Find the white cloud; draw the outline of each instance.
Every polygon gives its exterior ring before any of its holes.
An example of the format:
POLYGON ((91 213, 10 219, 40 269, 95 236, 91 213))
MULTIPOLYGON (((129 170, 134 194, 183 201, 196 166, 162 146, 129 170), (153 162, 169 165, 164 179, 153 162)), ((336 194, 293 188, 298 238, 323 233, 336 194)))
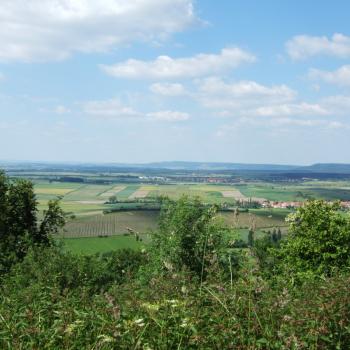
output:
POLYGON ((0 61, 13 61, 28 62, 55 61, 64 59, 76 52, 90 53, 95 52, 103 52, 136 41, 156 41, 161 40, 173 33, 182 31, 197 21, 193 8, 193 0, 84 0, 2 0, 0 8, 0 61))
POLYGON ((150 86, 150 89, 153 93, 165 96, 170 96, 168 97, 175 96, 182 96, 186 94, 186 91, 183 85, 179 83, 155 83, 150 86))
POLYGON ((304 115, 302 116, 311 115, 328 115, 329 111, 320 105, 318 104, 311 104, 303 102, 299 102, 301 103, 285 104, 270 106, 263 106, 258 108, 254 111, 255 115, 260 116, 278 116, 276 117, 285 116, 293 116, 304 115))
POLYGON ((132 108, 125 106, 120 102, 120 100, 115 98, 115 99, 104 100, 96 101, 92 101, 86 102, 83 106, 83 112, 90 115, 98 117, 102 117, 114 119, 122 119, 126 118, 129 119, 138 118, 142 116, 142 114, 136 111, 132 108))
POLYGON ((279 105, 285 103, 295 100, 297 93, 286 85, 267 86, 251 81, 241 81, 232 83, 228 83, 219 78, 213 77, 202 80, 198 82, 198 98, 202 105, 209 108, 218 108, 238 112, 258 107, 269 106, 277 104, 279 105))
POLYGON ((147 116, 156 121, 167 121, 172 122, 181 121, 185 121, 189 119, 190 117, 191 116, 187 113, 183 112, 165 110, 165 111, 154 112, 152 113, 148 113, 147 116))
POLYGON ((160 121, 171 122, 184 121, 188 120, 190 117, 189 113, 183 112, 166 110, 147 113, 144 113, 137 111, 131 107, 124 105, 119 99, 115 98, 114 99, 95 101, 88 101, 82 105, 83 112, 88 115, 113 120, 123 120, 127 119, 147 121, 160 121))
POLYGON ((277 118, 273 118, 265 120, 259 118, 243 117, 238 119, 232 123, 220 126, 215 134, 219 137, 229 136, 232 131, 238 130, 245 127, 251 128, 252 127, 257 128, 261 130, 265 130, 269 131, 274 129, 281 130, 290 130, 291 127, 302 129, 306 128, 312 130, 316 128, 323 130, 345 129, 349 129, 350 126, 341 122, 333 120, 315 119, 301 119, 285 117, 277 118))
POLYGON ((350 58, 350 37, 339 33, 335 33, 330 39, 325 36, 318 36, 300 35, 294 37, 286 43, 286 50, 288 54, 292 59, 296 60, 300 60, 308 58, 313 56, 320 55, 324 55, 337 57, 342 58, 350 58))
POLYGON ((140 79, 165 79, 192 78, 204 76, 222 72, 235 68, 241 64, 255 61, 255 57, 251 54, 238 48, 225 48, 218 54, 199 54, 191 57, 179 58, 172 58, 168 56, 160 56, 152 61, 144 61, 132 59, 109 66, 101 64, 101 68, 108 74, 117 78, 140 79))
POLYGON ((349 116, 350 114, 350 96, 342 95, 336 95, 334 96, 329 96, 322 99, 320 103, 326 108, 330 111, 330 113, 338 115, 345 115, 349 116))
POLYGON ((309 78, 317 80, 321 80, 327 83, 342 86, 350 86, 350 65, 345 65, 334 71, 326 71, 315 69, 310 69, 309 74, 308 73, 309 78))

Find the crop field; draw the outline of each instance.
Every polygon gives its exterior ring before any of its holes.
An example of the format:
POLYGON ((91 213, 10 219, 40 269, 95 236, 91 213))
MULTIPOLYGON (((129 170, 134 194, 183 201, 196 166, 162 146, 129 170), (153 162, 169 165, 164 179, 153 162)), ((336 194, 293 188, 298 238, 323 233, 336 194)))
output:
POLYGON ((62 241, 64 249, 65 249, 73 253, 86 255, 107 252, 120 249, 142 249, 145 243, 143 242, 147 240, 147 237, 141 236, 142 241, 138 241, 131 235, 127 236, 119 235, 121 236, 101 237, 77 238, 64 238, 62 241))
POLYGON ((184 195, 192 196, 196 196, 200 198, 205 202, 210 203, 224 203, 222 202, 233 203, 237 199, 241 199, 242 194, 237 191, 233 186, 211 185, 199 185, 177 184, 175 185, 160 185, 151 190, 147 197, 166 196, 172 199, 177 199, 184 195), (224 193, 233 192, 233 195, 224 197, 224 193))
MULTIPOLYGON (((94 215, 81 216, 73 220, 69 220, 65 227, 63 234, 66 237, 85 237, 106 236, 119 235, 127 233, 131 230, 141 233, 145 233, 156 229, 159 215, 158 211, 143 211, 123 211, 104 215, 100 214, 94 215)), ((226 224, 236 228, 248 228, 254 226, 257 228, 265 228, 282 227, 286 225, 284 219, 289 212, 284 210, 275 209, 261 212, 255 211, 239 213, 237 218, 233 212, 226 212, 220 213, 226 224)))
POLYGON ((248 228, 254 226, 258 229, 261 228, 268 228, 281 227, 286 226, 285 218, 290 212, 290 211, 282 209, 261 210, 263 209, 252 210, 252 209, 248 212, 239 213, 238 217, 235 216, 233 212, 224 212, 219 214, 224 218, 225 223, 233 227, 241 229, 242 228, 248 228))
POLYGON ((115 213, 103 215, 102 214, 94 215, 84 216, 68 221, 63 232, 64 237, 89 237, 102 236, 121 235, 129 232, 130 229, 136 232, 145 233, 156 228, 159 214, 158 212, 150 211, 123 211, 115 213))
POLYGON ((265 198, 271 201, 304 201, 311 198, 329 200, 350 200, 350 187, 349 183, 343 182, 318 182, 307 182, 297 185, 285 185, 265 183, 249 184, 240 184, 235 186, 245 197, 260 197, 265 198))

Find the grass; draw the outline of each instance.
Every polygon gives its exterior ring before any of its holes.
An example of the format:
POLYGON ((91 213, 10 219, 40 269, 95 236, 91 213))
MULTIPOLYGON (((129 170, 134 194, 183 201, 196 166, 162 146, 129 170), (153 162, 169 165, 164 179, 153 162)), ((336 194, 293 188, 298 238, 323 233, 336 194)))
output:
POLYGON ((119 235, 121 236, 101 237, 77 238, 66 238, 62 239, 65 250, 69 251, 73 253, 78 254, 88 255, 107 252, 115 250, 124 249, 128 248, 137 250, 142 248, 144 245, 144 243, 136 240, 134 236, 127 236, 119 235))

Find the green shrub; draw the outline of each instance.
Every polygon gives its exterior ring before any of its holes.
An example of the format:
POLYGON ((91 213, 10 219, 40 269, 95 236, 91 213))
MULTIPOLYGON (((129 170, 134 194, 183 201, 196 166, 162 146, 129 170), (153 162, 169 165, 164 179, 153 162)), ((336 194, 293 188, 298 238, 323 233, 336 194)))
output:
POLYGON ((189 198, 185 196, 175 202, 169 201, 163 206, 160 217, 159 230, 152 234, 152 241, 150 249, 151 253, 151 263, 157 272, 166 271, 172 272, 186 270, 190 271, 193 275, 201 279, 205 279, 209 271, 216 267, 220 268, 225 267, 229 269, 229 263, 236 268, 237 262, 237 255, 233 251, 228 249, 228 242, 226 237, 229 237, 229 230, 217 216, 217 206, 208 207, 204 206, 198 198, 189 198))
POLYGON ((338 203, 329 203, 319 200, 314 201, 309 201, 302 207, 297 209, 296 213, 290 215, 287 220, 290 222, 289 233, 286 240, 282 241, 281 248, 277 254, 283 267, 288 274, 303 276, 312 275, 331 275, 335 270, 343 269, 349 266, 350 252, 350 217, 344 215, 339 211, 340 207, 338 203))

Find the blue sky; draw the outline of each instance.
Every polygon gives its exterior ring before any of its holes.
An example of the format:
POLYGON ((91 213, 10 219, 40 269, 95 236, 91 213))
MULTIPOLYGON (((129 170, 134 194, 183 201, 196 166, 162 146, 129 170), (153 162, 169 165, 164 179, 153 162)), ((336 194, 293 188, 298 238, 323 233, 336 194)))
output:
POLYGON ((251 0, 196 0, 2 0, 0 11, 0 159, 95 162, 144 162, 170 160, 296 164, 307 164, 319 162, 349 162, 350 130, 350 7, 349 1, 251 0))

